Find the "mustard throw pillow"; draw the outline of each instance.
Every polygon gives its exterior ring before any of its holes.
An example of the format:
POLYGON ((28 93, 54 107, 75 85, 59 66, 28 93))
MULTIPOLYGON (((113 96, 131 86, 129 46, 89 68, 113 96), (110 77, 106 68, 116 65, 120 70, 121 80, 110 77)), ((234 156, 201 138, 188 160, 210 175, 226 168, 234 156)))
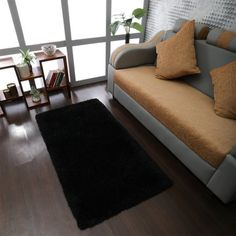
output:
POLYGON ((234 61, 221 67, 215 69, 210 72, 212 79, 213 86, 214 90, 214 101, 215 99, 214 109, 217 115, 227 118, 236 119, 236 61, 234 61))
POLYGON ((176 35, 160 43, 156 46, 157 56, 156 77, 160 79, 173 79, 188 75, 200 73, 200 71, 197 65, 196 57, 195 52, 194 42, 195 20, 186 23, 176 35))

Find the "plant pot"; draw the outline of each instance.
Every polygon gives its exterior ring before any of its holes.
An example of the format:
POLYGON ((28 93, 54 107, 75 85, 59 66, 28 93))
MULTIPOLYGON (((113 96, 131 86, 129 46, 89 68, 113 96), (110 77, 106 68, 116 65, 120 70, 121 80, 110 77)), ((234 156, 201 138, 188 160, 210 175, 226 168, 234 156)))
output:
POLYGON ((28 64, 17 64, 16 66, 19 72, 21 77, 23 78, 28 77, 30 76, 30 72, 28 64))
POLYGON ((125 33, 126 31, 125 39, 125 43, 128 44, 129 44, 130 38, 130 27, 126 26, 125 27, 125 33))
POLYGON ((31 63, 29 63, 31 62, 27 63, 29 70, 30 74, 33 74, 33 69, 31 63))
POLYGON ((130 34, 128 33, 126 33, 125 38, 125 44, 129 44, 130 38, 130 34))

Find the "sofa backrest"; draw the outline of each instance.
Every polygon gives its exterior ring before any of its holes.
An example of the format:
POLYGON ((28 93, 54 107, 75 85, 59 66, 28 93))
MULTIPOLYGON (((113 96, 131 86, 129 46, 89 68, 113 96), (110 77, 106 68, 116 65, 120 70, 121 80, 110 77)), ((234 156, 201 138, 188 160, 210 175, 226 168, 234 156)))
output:
MULTIPOLYGON (((217 47, 209 44, 204 40, 195 40, 195 46, 198 65, 201 71, 201 73, 200 74, 188 76, 183 78, 184 81, 202 92, 207 95, 211 97, 213 97, 213 91, 212 80, 210 75, 209 72, 215 68, 222 66, 234 60, 236 60, 236 53, 232 52, 228 50, 217 47)), ((167 31, 164 38, 162 39, 164 40, 171 37, 176 34, 171 31, 167 31)))

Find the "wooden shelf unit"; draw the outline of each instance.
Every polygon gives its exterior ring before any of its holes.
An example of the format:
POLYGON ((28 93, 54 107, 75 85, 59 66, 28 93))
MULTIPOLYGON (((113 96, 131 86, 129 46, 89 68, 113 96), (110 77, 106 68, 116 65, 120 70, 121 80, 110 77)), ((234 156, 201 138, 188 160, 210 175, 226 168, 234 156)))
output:
POLYGON ((15 65, 12 57, 8 57, 6 58, 1 58, 0 61, 0 69, 4 69, 11 68, 15 67, 15 65))
POLYGON ((18 86, 17 85, 18 96, 15 97, 5 98, 5 96, 2 89, 1 91, 0 89, 0 98, 1 102, 4 102, 11 101, 23 98, 23 94, 20 87, 18 86))
POLYGON ((12 57, 8 57, 0 59, 0 70, 4 69, 13 68, 15 72, 18 79, 19 85, 17 88, 19 96, 9 98, 5 98, 4 94, 2 90, 0 90, 0 116, 4 116, 5 112, 4 103, 19 99, 23 99, 26 104, 28 109, 36 108, 50 103, 49 94, 50 92, 64 90, 67 92, 69 98, 71 98, 71 93, 69 79, 67 63, 66 57, 58 48, 53 56, 48 56, 42 52, 35 52, 36 59, 39 65, 37 67, 33 67, 33 72, 30 76, 26 77, 22 77, 17 69, 12 57), (46 79, 47 75, 45 75, 43 66, 43 62, 54 60, 59 60, 61 59, 63 63, 63 68, 58 69, 63 70, 64 74, 63 82, 60 86, 56 87, 49 88, 46 83, 46 79), (41 93, 41 101, 37 103, 33 102, 29 91, 24 92, 22 84, 24 81, 28 81, 33 84, 35 84, 34 80, 38 78, 42 78, 44 87, 40 89, 41 93))
POLYGON ((0 106, 0 117, 4 116, 4 112, 3 111, 2 106, 0 106))
POLYGON ((49 104, 49 100, 47 95, 46 94, 42 92, 41 94, 40 92, 41 101, 36 103, 32 101, 32 99, 31 95, 25 95, 27 107, 30 109, 31 109, 43 106, 49 104))
POLYGON ((41 52, 36 52, 34 53, 37 59, 37 60, 42 61, 48 61, 58 59, 67 57, 59 50, 58 48, 53 56, 47 56, 44 52, 40 51, 41 52))
POLYGON ((43 77, 42 71, 40 67, 33 67, 32 70, 33 70, 33 74, 29 75, 31 76, 25 77, 20 77, 20 81, 30 80, 34 80, 32 79, 43 77))
POLYGON ((53 87, 51 88, 47 87, 47 91, 50 92, 51 91, 55 91, 60 90, 67 89, 67 86, 66 85, 62 85, 58 87, 53 87))
POLYGON ((53 56, 48 56, 44 53, 42 51, 40 52, 36 52, 35 55, 37 59, 39 62, 41 70, 43 75, 44 81, 45 81, 47 77, 48 76, 44 74, 43 65, 44 62, 55 60, 60 60, 60 58, 63 62, 63 68, 57 68, 64 72, 64 75, 63 81, 64 79, 64 83, 57 87, 49 88, 45 82, 45 86, 48 93, 49 93, 53 91, 66 90, 67 93, 69 98, 71 98, 71 93, 69 79, 67 63, 67 61, 66 57, 58 48, 53 56))
MULTIPOLYGON (((20 99, 24 99, 24 97, 21 86, 20 82, 19 81, 19 86, 17 86, 18 96, 7 98, 5 96, 2 89, 1 91, 0 89, 0 116, 2 116, 6 115, 5 108, 4 106, 6 102, 8 102, 20 99)), ((0 61, 0 70, 9 69, 9 68, 13 68, 17 77, 18 81, 19 79, 18 75, 14 61, 12 57, 8 57, 6 58, 1 58, 0 61)), ((10 84, 10 81, 9 82, 10 84)))
MULTIPOLYGON (((47 105, 50 103, 48 94, 47 92, 45 79, 44 79, 42 70, 40 66, 36 67, 33 67, 33 72, 30 76, 26 77, 21 77, 20 73, 18 73, 18 76, 20 84, 25 81, 33 81, 33 85, 34 84, 34 80, 38 78, 42 78, 43 80, 44 87, 43 89, 44 91, 40 93, 41 101, 37 102, 33 102, 32 100, 32 96, 31 96, 29 91, 25 92, 24 93, 23 89, 22 85, 21 85, 26 104, 28 109, 33 109, 42 106, 47 105)), ((42 90, 41 88, 40 90, 42 90)))

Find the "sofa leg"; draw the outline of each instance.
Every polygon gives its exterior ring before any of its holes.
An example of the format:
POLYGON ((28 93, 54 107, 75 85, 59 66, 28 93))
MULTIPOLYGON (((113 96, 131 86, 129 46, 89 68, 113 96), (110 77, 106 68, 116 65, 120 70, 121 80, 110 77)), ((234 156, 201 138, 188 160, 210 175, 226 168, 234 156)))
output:
POLYGON ((207 185, 208 188, 221 199, 224 203, 228 203, 231 201, 236 199, 236 188, 235 190, 236 182, 236 174, 235 170, 236 166, 236 160, 232 155, 228 154, 225 159, 218 168, 212 177, 207 185))

